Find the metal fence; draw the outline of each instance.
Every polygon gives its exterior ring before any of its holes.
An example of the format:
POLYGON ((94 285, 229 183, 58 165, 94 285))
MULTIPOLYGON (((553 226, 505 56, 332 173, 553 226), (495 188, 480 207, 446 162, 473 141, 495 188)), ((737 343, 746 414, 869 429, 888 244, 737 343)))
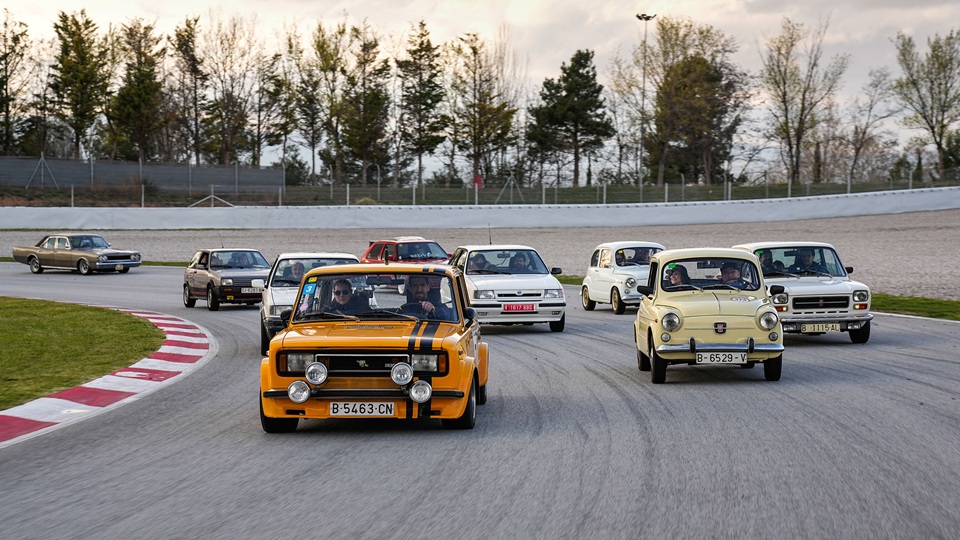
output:
POLYGON ((144 163, 124 161, 51 159, 31 157, 0 157, 0 185, 29 188, 87 189, 96 190, 141 190, 141 186, 147 186, 152 191, 169 192, 188 195, 207 194, 214 190, 222 194, 278 193, 284 184, 284 170, 274 168, 256 169, 238 166, 197 166, 181 163, 144 163))

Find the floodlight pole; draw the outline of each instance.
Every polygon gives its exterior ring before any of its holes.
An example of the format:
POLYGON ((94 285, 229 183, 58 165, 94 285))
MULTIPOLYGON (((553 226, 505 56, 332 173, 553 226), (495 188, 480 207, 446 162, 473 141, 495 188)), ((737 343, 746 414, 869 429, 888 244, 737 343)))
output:
POLYGON ((636 14, 637 19, 643 21, 644 25, 643 56, 641 93, 641 114, 640 137, 640 152, 639 159, 640 171, 639 182, 642 203, 642 196, 644 177, 644 166, 643 162, 644 154, 645 114, 646 74, 646 68, 648 59, 647 50, 647 22, 656 17, 656 14, 651 15, 645 14, 636 14))

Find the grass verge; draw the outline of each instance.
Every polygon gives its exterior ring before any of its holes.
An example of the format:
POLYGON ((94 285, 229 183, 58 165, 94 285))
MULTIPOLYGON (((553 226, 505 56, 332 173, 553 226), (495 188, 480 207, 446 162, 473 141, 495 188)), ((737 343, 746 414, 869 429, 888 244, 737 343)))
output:
POLYGON ((0 298, 0 350, 3 356, 3 370, 0 374, 0 411, 28 401, 88 382, 113 371, 128 366, 154 353, 162 344, 166 336, 159 328, 142 318, 111 309, 27 299, 0 298))

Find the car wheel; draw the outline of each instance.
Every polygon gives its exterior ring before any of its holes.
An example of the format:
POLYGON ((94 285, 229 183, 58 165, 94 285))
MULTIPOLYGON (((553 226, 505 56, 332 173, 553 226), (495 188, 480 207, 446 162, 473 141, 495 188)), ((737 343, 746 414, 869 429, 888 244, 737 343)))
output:
POLYGON ((565 313, 560 320, 556 321, 551 321, 549 324, 551 332, 561 332, 564 330, 565 322, 565 313))
POLYGON ((442 419, 443 428, 450 429, 471 429, 475 426, 476 416, 476 409, 477 401, 475 380, 471 378, 470 388, 465 409, 463 413, 459 418, 453 419, 442 419))
POLYGON ((763 362, 765 380, 770 381, 779 381, 781 377, 782 363, 782 354, 774 358, 769 359, 763 362))
POLYGON ((261 352, 263 355, 267 355, 269 350, 269 345, 271 337, 268 334, 264 326, 261 323, 260 328, 260 338, 261 352))
POLYGON ((651 370, 650 358, 645 354, 638 348, 637 353, 638 367, 640 371, 646 372, 651 370))
POLYGON ((28 262, 29 266, 31 272, 35 274, 41 274, 45 269, 41 266, 37 257, 30 257, 28 262))
POLYGON ((594 310, 596 306, 596 302, 589 298, 588 288, 585 285, 582 289, 582 303, 583 307, 586 311, 590 311, 594 310))
POLYGON ((86 259, 80 259, 77 263, 77 268, 81 275, 90 275, 92 272, 90 265, 86 259))
POLYGON ((487 392, 486 385, 478 386, 477 395, 477 404, 482 405, 486 404, 487 400, 487 392))
POLYGON ((870 334, 870 321, 868 321, 863 324, 859 330, 851 330, 849 331, 851 342, 860 344, 865 343, 869 340, 870 334))
POLYGON ((267 433, 288 433, 296 431, 298 425, 299 419, 295 418, 269 418, 264 415, 262 400, 260 403, 260 418, 262 429, 267 433))
POLYGON ((124 267, 120 269, 119 268, 118 273, 122 273, 121 274, 129 272, 130 268, 128 267, 124 267))
POLYGON ((216 311, 220 308, 220 303, 219 299, 212 286, 207 286, 207 304, 208 310, 212 311, 216 311))
POLYGON ((667 367, 667 361, 658 355, 655 350, 652 338, 650 341, 649 358, 651 366, 651 382, 655 384, 661 384, 665 382, 666 371, 667 367))
POLYGON ((403 295, 405 294, 405 284, 403 283, 401 283, 397 285, 397 288, 398 294, 403 295))
POLYGON ((189 293, 189 288, 187 284, 183 284, 183 302, 186 308, 190 308, 194 307, 196 303, 196 299, 191 297, 189 293))
POLYGON ((626 306, 623 302, 618 289, 614 287, 611 292, 611 301, 613 309, 615 314, 623 314, 626 306))

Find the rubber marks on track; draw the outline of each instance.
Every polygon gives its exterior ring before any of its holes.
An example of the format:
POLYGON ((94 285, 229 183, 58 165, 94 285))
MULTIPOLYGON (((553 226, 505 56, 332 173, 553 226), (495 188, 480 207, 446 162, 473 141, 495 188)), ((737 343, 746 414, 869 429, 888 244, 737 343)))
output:
POLYGON ((209 339, 205 332, 190 322, 162 313, 123 309, 122 311, 147 319, 163 331, 167 337, 159 350, 129 367, 123 368, 80 386, 59 392, 0 412, 0 447, 19 438, 35 435, 38 431, 91 416, 141 393, 155 390, 158 386, 194 368, 207 353, 210 347, 209 339))

